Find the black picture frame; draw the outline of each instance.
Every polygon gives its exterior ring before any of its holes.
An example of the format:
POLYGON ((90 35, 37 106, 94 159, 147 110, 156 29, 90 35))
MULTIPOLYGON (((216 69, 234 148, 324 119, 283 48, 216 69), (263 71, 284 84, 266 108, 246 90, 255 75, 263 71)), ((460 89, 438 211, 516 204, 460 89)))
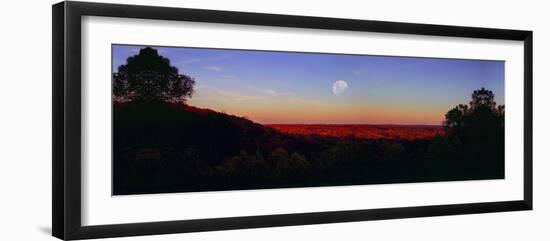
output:
POLYGON ((52 233, 55 237, 66 240, 190 232, 314 224, 450 215, 527 210, 531 210, 533 206, 532 179, 532 58, 533 48, 531 31, 482 28, 360 20, 238 12, 161 7, 79 2, 61 2, 52 6, 53 28, 52 60, 53 64, 53 157, 52 233), (88 226, 81 226, 81 137, 81 16, 95 16, 183 21, 306 28, 404 34, 459 37, 524 41, 524 192, 522 200, 444 205, 322 212, 204 219, 88 226))

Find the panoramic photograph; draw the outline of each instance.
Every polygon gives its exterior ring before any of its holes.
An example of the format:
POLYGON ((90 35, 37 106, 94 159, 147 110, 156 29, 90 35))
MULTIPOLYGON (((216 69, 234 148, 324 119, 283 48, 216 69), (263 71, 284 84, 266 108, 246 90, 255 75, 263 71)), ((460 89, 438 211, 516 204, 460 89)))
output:
POLYGON ((259 189, 476 180, 504 179, 504 126, 505 120, 504 93, 505 61, 298 52, 128 45, 113 44, 112 52, 112 195, 121 195, 259 189))

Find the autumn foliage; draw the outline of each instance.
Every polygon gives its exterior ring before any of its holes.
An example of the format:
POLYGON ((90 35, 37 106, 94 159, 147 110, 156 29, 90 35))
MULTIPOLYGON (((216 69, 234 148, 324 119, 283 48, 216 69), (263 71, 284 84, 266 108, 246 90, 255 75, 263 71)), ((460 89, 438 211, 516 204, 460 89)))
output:
POLYGON ((427 139, 431 139, 438 135, 444 135, 444 130, 443 126, 406 125, 371 125, 349 124, 342 125, 326 124, 271 124, 266 126, 270 127, 285 133, 303 135, 315 135, 332 137, 345 138, 376 139, 400 139, 404 140, 427 139))

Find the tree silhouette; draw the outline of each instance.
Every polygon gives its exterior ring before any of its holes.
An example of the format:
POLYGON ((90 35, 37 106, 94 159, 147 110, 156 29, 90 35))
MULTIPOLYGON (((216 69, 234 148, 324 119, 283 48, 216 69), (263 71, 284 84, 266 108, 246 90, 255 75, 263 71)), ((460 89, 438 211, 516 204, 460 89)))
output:
POLYGON ((484 88, 482 88, 474 91, 472 95, 472 99, 469 106, 461 104, 455 107, 446 113, 445 116, 444 126, 448 129, 461 129, 465 127, 471 127, 476 126, 480 127, 484 126, 495 127, 504 127, 504 105, 497 106, 495 101, 493 92, 484 88))
POLYGON ((444 139, 438 139, 433 142, 429 154, 430 158, 437 162, 432 166, 436 168, 434 172, 441 172, 446 165, 448 170, 457 173, 463 173, 458 175, 469 175, 473 178, 485 175, 496 177, 502 177, 504 172, 504 105, 497 106, 495 101, 493 92, 484 88, 482 88, 473 92, 469 106, 461 104, 448 111, 445 115, 444 125, 446 129, 446 133, 444 139))
POLYGON ((494 96, 493 92, 484 88, 479 89, 481 90, 475 90, 472 95, 472 99, 469 105, 473 108, 471 109, 483 108, 487 108, 491 110, 494 110, 496 103, 494 100, 494 96))
POLYGON ((467 105, 463 105, 461 104, 448 111, 445 115, 445 121, 444 125, 449 128, 453 128, 457 127, 459 128, 464 126, 464 120, 466 115, 468 115, 469 109, 467 105))
POLYGON ((170 65, 170 60, 158 54, 158 51, 150 47, 140 49, 139 54, 128 58, 126 64, 118 67, 118 72, 113 74, 113 100, 117 102, 131 102, 135 101, 146 102, 163 102, 183 104, 194 92, 194 88, 195 81, 192 77, 179 73, 177 68, 170 65))

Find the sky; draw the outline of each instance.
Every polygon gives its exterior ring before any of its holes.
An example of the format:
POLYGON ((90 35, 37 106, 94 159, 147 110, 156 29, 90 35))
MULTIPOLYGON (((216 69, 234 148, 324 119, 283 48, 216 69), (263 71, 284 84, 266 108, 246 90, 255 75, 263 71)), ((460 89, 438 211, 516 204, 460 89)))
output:
MULTIPOLYGON (((196 82, 194 95, 186 102, 190 105, 244 117, 262 124, 395 124, 440 125, 444 119, 444 114, 458 104, 468 104, 473 91, 483 87, 494 92, 497 104, 504 104, 504 61, 404 57, 264 51, 171 47, 153 47, 183 74, 193 77, 196 82)), ((131 56, 136 55, 143 46, 113 45, 112 64, 113 72, 131 56)))

